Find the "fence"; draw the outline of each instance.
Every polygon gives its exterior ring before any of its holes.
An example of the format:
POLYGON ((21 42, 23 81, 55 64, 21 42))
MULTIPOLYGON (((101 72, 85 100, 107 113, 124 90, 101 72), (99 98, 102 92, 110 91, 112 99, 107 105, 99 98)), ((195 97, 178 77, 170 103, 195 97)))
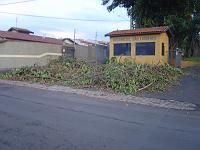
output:
POLYGON ((35 64, 40 65, 44 65, 48 64, 50 60, 55 59, 56 59, 63 54, 61 52, 62 45, 51 44, 45 43, 34 42, 20 41, 6 41, 0 43, 0 68, 19 68, 25 66, 31 66, 35 64))
POLYGON ((88 46, 76 45, 75 48, 75 52, 74 56, 75 58, 83 60, 89 63, 96 63, 101 64, 105 62, 105 61, 108 57, 108 47, 106 46, 97 45, 95 46, 88 46))

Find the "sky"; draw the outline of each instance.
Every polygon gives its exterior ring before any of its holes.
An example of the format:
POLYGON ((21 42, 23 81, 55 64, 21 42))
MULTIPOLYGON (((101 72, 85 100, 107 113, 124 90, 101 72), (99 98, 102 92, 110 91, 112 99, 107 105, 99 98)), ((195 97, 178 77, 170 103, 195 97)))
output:
POLYGON ((0 30, 6 31, 11 27, 15 26, 28 29, 34 32, 38 35, 53 37, 58 38, 74 38, 74 30, 76 30, 76 38, 95 40, 95 39, 107 41, 109 37, 105 37, 105 34, 110 32, 114 30, 126 29, 130 28, 129 18, 127 15, 126 9, 122 8, 117 8, 111 12, 108 12, 106 6, 102 6, 102 0, 35 0, 24 3, 11 4, 7 5, 2 5, 15 2, 26 1, 24 0, 0 0, 0 30), (66 18, 64 19, 42 18, 39 17, 23 16, 19 14, 25 14, 41 16, 45 16, 61 18, 66 18), (96 20, 94 21, 86 21, 68 20, 71 19, 96 20), (8 13, 15 13, 13 14, 6 14, 8 13), (95 21, 97 20, 104 20, 102 21, 95 21))

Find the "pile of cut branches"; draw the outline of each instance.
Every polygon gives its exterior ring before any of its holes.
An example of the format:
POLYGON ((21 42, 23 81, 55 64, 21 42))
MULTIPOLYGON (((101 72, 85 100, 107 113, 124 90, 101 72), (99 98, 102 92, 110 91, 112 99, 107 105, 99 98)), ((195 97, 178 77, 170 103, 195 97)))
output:
POLYGON ((180 69, 174 68, 168 65, 164 66, 150 65, 145 64, 143 65, 135 64, 134 62, 126 61, 123 63, 118 63, 115 61, 111 61, 105 64, 99 65, 86 63, 86 62, 73 59, 59 59, 61 60, 52 61, 49 65, 41 67, 39 66, 30 67, 26 67, 19 69, 15 69, 9 72, 0 75, 0 77, 4 79, 37 82, 44 84, 51 84, 73 86, 80 88, 92 88, 94 87, 117 92, 128 94, 132 94, 143 90, 158 91, 163 91, 169 86, 176 84, 179 78, 182 74, 182 71, 180 69))

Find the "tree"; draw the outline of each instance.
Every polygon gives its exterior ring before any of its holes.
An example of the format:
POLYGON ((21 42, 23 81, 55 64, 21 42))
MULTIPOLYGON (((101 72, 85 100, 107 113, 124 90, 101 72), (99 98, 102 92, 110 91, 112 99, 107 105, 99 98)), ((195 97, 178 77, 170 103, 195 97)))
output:
POLYGON ((200 17, 196 16, 193 16, 195 17, 191 20, 193 21, 188 22, 184 38, 182 42, 183 43, 182 46, 185 50, 185 55, 190 57, 191 56, 198 56, 200 51, 199 49, 200 47, 200 33, 199 35, 200 31, 200 17))
POLYGON ((200 0, 165 0, 167 1, 159 0, 107 0, 103 0, 103 5, 107 5, 108 11, 111 11, 117 7, 122 7, 126 8, 129 16, 131 16, 136 24, 136 28, 144 27, 163 26, 167 25, 171 28, 175 36, 174 47, 178 47, 184 49, 186 56, 193 56, 199 48, 200 38, 200 34, 199 36, 200 30, 200 0), (192 17, 192 15, 195 11, 195 16, 192 17))

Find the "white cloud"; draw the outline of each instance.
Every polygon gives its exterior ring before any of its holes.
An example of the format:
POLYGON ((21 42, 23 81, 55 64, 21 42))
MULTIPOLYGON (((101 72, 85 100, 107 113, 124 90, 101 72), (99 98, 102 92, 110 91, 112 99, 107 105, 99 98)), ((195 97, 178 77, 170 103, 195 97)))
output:
MULTIPOLYGON (((59 17, 69 17, 75 13, 79 12, 83 13, 85 11, 91 10, 95 11, 102 10, 102 6, 99 4, 102 4, 94 0, 78 0, 74 1, 68 0, 37 0, 39 1, 34 1, 27 3, 21 3, 13 5, 2 5, 0 11, 5 11, 3 12, 10 11, 8 12, 26 13, 38 15, 61 16, 59 17)), ((7 1, 3 3, 9 2, 7 1)), ((10 2, 12 2, 13 1, 9 1, 10 2)))
MULTIPOLYGON (((110 13, 107 11, 106 6, 101 6, 102 0, 74 0, 76 1, 68 0, 39 0, 31 2, 20 4, 4 6, 0 6, 0 12, 6 12, 28 14, 57 17, 72 18, 108 20, 129 20, 126 14, 126 10, 122 8, 118 8, 110 13)), ((47 34, 51 36, 58 37, 72 37, 74 28, 81 32, 77 35, 84 39, 84 37, 93 39, 97 30, 101 38, 104 38, 104 34, 105 34, 113 30, 120 29, 125 29, 129 28, 129 22, 86 22, 63 20, 59 20, 40 18, 36 18, 28 17, 13 15, 0 14, 0 19, 1 23, 0 26, 0 30, 9 28, 11 26, 15 25, 15 17, 18 16, 18 23, 19 27, 27 27, 33 31, 39 31, 35 34, 47 34)), ((6 0, 1 0, 0 3, 4 3, 9 2, 6 0)), ((13 2, 17 0, 8 0, 11 2, 13 2)))
MULTIPOLYGON (((74 33, 75 32, 65 31, 55 31, 43 30, 38 31, 44 36, 48 36, 56 38, 74 38, 74 33)), ((76 38, 85 38, 85 34, 83 33, 78 32, 78 33, 75 34, 76 36, 76 38)))

